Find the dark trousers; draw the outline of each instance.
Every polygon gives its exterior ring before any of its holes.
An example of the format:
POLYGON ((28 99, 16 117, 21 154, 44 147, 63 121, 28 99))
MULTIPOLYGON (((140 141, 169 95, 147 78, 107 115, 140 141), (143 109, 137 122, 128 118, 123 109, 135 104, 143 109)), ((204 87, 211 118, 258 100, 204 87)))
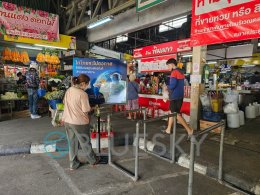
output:
POLYGON ((79 146, 79 144, 82 149, 85 156, 86 155, 87 160, 90 164, 94 164, 96 161, 96 156, 92 148, 90 137, 90 128, 89 124, 85 125, 75 125, 67 123, 65 123, 65 127, 69 144, 69 151, 70 167, 74 167, 72 166, 76 163, 78 154, 79 146))

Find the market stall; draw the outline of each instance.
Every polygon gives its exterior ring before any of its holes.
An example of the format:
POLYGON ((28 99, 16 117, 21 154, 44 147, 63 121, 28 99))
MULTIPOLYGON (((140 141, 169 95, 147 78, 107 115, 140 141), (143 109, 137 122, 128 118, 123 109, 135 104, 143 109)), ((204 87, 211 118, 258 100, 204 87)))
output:
POLYGON ((30 62, 35 61, 38 65, 38 72, 40 79, 40 88, 38 91, 39 99, 38 104, 39 112, 44 113, 49 110, 48 103, 55 110, 55 104, 51 103, 59 99, 60 101, 60 95, 55 96, 56 94, 50 96, 50 93, 62 92, 67 87, 66 77, 61 70, 63 69, 62 56, 61 51, 70 49, 72 37, 63 35, 60 35, 60 42, 54 42, 21 37, 15 37, 4 36, 3 40, 0 40, 2 44, 1 51, 0 80, 0 108, 1 118, 6 115, 11 117, 11 118, 19 112, 23 112, 26 117, 28 114, 28 107, 27 92, 25 82, 25 75, 28 70, 30 62), (16 73, 21 73, 21 83, 16 73), (37 44, 41 46, 34 46, 37 44), (45 95, 47 91, 47 97, 45 95))
MULTIPOLYGON (((193 128, 197 130, 197 125, 198 113, 200 113, 200 107, 198 103, 198 96, 200 96, 202 107, 202 119, 209 121, 218 122, 222 119, 227 119, 227 126, 230 128, 238 128, 245 123, 245 117, 249 119, 256 118, 259 114, 259 85, 260 81, 259 72, 259 59, 256 53, 259 48, 258 37, 259 21, 255 19, 259 17, 259 6, 257 1, 242 1, 240 2, 234 1, 224 4, 221 1, 205 2, 200 1, 197 5, 193 0, 192 9, 192 20, 191 37, 192 41, 191 45, 196 48, 193 52, 193 60, 192 91, 192 110, 191 119, 193 128), (207 52, 207 56, 205 52, 206 48, 216 48, 207 52), (200 89, 205 87, 204 94, 202 94, 200 89), (245 8, 246 12, 239 12, 245 8)), ((208 127, 200 125, 200 129, 208 127)))
POLYGON ((166 114, 169 110, 169 101, 164 101, 162 94, 162 88, 164 84, 167 84, 169 77, 170 73, 167 67, 166 62, 168 59, 173 58, 178 59, 178 68, 182 69, 186 76, 187 80, 185 88, 185 93, 184 102, 181 111, 183 115, 189 116, 190 112, 190 99, 190 88, 188 82, 190 71, 190 67, 191 63, 189 59, 191 49, 190 44, 190 39, 186 39, 184 40, 174 41, 156 45, 148 46, 143 48, 139 48, 134 50, 134 57, 138 62, 138 71, 141 76, 140 84, 139 105, 147 108, 149 114, 153 117, 157 114, 157 115, 161 115, 166 114))

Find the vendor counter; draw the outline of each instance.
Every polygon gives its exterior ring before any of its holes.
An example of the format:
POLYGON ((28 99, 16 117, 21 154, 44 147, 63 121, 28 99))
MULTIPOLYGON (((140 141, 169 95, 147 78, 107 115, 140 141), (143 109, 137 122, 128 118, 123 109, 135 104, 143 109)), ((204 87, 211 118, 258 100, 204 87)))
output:
MULTIPOLYGON (((165 101, 163 100, 163 96, 161 95, 143 94, 139 94, 139 106, 141 107, 145 107, 149 109, 157 110, 161 110, 165 112, 168 112, 169 110, 169 106, 170 102, 169 101, 165 101)), ((183 113, 189 116, 190 114, 190 99, 184 98, 182 107, 181 109, 181 113, 183 113)))
POLYGON ((23 102, 26 102, 24 103, 28 102, 28 99, 20 98, 16 98, 18 99, 0 99, 0 120, 2 116, 2 109, 7 109, 9 114, 12 120, 13 114, 13 109, 14 109, 16 104, 18 105, 22 105, 23 102))

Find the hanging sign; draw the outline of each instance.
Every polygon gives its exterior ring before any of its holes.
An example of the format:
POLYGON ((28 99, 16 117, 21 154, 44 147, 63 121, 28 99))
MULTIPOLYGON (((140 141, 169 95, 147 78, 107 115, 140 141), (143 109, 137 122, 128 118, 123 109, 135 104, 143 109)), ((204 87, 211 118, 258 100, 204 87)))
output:
POLYGON ((30 38, 43 40, 54 41, 59 41, 59 16, 54 14, 39 10, 36 10, 22 6, 18 6, 14 4, 2 1, 0 1, 0 34, 14 36, 30 38))
POLYGON ((136 11, 139 12, 154 6, 161 3, 165 1, 166 0, 136 0, 136 11))
POLYGON ((64 35, 60 34, 59 37, 59 41, 53 42, 54 41, 40 40, 29 38, 27 38, 15 36, 9 36, 5 35, 4 37, 4 41, 14 42, 17 43, 23 43, 33 45, 41 45, 41 47, 48 46, 46 47, 51 46, 63 49, 68 49, 75 50, 76 48, 76 37, 64 35))
POLYGON ((126 64, 119 60, 115 59, 102 59, 80 58, 73 58, 73 76, 77 76, 81 74, 85 74, 89 76, 91 80, 91 88, 87 90, 91 104, 101 104, 99 103, 115 104, 126 103, 126 88, 127 68, 126 64))
POLYGON ((230 72, 231 70, 231 65, 227 64, 222 64, 220 67, 220 71, 221 69, 220 73, 224 74, 230 72))
POLYGON ((220 43, 236 41, 250 39, 255 39, 260 37, 260 28, 259 30, 260 22, 260 4, 259 0, 193 0, 192 9, 192 28, 191 32, 192 46, 197 46, 220 43))
POLYGON ((166 64, 167 60, 171 58, 175 58, 176 60, 176 54, 171 54, 173 55, 162 56, 146 58, 142 58, 138 66, 138 72, 169 72, 168 66, 166 64))
POLYGON ((185 40, 181 40, 164 43, 155 45, 147 46, 142 48, 134 49, 134 58, 140 58, 157 56, 173 54, 174 53, 182 52, 191 51, 190 40, 191 39, 183 39, 185 40))

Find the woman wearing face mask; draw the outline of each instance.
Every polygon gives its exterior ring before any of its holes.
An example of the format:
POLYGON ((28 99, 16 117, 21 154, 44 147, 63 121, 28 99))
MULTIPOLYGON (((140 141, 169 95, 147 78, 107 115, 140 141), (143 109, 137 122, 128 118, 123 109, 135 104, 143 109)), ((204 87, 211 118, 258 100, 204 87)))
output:
POLYGON ((68 89, 65 95, 64 100, 64 108, 63 119, 69 143, 69 151, 70 169, 73 170, 77 169, 80 165, 80 161, 78 159, 78 152, 79 144, 87 158, 88 162, 93 165, 98 164, 100 158, 96 156, 92 148, 90 140, 90 130, 88 113, 92 110, 89 104, 89 100, 88 96, 85 92, 89 85, 90 79, 86 74, 82 74, 72 79, 73 86, 68 89))

